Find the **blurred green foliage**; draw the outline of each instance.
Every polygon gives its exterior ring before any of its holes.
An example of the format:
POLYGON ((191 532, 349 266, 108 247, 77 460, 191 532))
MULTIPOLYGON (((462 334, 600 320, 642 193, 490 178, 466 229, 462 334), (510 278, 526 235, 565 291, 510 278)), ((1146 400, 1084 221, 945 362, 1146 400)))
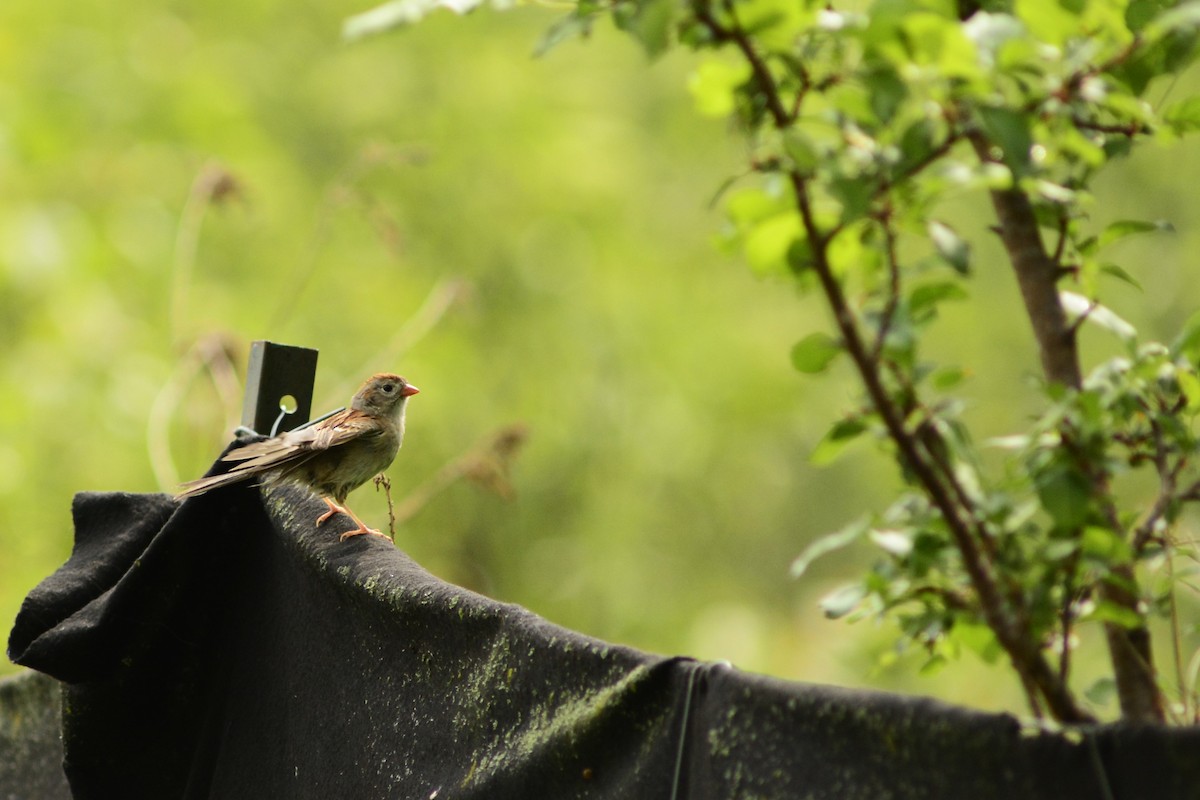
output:
MULTIPOLYGON (((159 491, 203 472, 225 441, 241 400, 219 380, 228 353, 240 377, 249 340, 267 338, 321 349, 316 406, 341 406, 366 373, 397 369, 423 389, 410 407, 407 445, 390 472, 399 497, 503 424, 524 422, 531 436, 515 465, 511 502, 463 482, 436 497, 400 531, 397 543, 435 573, 592 635, 660 652, 682 652, 798 679, 904 688, 997 707, 1010 697, 969 670, 937 683, 888 669, 890 637, 864 624, 852 629, 823 620, 814 600, 858 572, 869 552, 843 552, 815 566, 800 585, 788 579, 788 564, 807 542, 894 495, 897 479, 863 449, 821 469, 808 458, 854 389, 843 364, 816 383, 795 374, 789 346, 826 325, 823 310, 712 245, 723 221, 708 201, 745 158, 723 123, 698 117, 685 87, 695 63, 674 53, 653 65, 624 37, 600 36, 535 59, 530 54, 555 15, 535 8, 508 14, 435 15, 417 30, 346 46, 338 36, 347 8, 333 3, 124 3, 111 8, 11 0, 0 8, 0 616, 11 621, 24 594, 67 557, 71 543, 70 497, 83 490, 159 491), (448 303, 422 337, 407 337, 405 323, 444 300, 448 303)), ((1120 244, 1121 263, 1146 289, 1104 299, 1148 336, 1166 338, 1197 305, 1197 144, 1146 152, 1105 176, 1095 219, 1166 218, 1178 231, 1120 244)), ((1033 414, 1024 388, 1037 366, 1030 333, 990 312, 1017 295, 996 243, 984 239, 972 298, 946 307, 928 349, 950 362, 990 365, 966 383, 970 419, 983 436, 1006 434, 1033 414)), ((350 499, 362 517, 383 523, 386 503, 367 486, 350 499)), ((956 229, 978 240, 985 197, 958 210, 956 229)), ((1084 345, 1102 354, 1111 344, 1097 336, 1084 345)))

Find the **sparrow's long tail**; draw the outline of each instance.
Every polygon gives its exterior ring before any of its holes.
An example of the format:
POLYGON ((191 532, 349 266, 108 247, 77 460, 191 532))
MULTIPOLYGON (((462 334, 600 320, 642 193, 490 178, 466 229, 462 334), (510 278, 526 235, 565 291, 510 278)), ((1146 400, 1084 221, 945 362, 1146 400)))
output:
POLYGON ((175 499, 180 500, 190 497, 201 495, 211 490, 243 482, 259 474, 258 470, 251 471, 247 470, 236 470, 227 473, 205 477, 187 482, 182 484, 179 491, 175 494, 175 499))

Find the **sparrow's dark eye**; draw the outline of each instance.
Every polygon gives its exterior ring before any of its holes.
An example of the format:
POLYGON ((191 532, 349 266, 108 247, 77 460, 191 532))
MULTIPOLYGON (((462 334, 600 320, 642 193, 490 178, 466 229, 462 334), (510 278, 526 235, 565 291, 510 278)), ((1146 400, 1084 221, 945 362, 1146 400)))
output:
POLYGON ((395 385, 391 384, 384 384, 381 388, 382 392, 390 394, 395 390, 395 385))

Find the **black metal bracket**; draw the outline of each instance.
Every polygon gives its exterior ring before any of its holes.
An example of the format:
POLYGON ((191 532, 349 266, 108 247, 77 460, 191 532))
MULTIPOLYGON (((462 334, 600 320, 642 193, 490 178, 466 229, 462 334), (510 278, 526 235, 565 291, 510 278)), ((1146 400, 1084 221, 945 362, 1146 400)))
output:
POLYGON ((249 359, 242 419, 242 426, 260 434, 272 436, 301 426, 310 419, 318 355, 318 350, 261 340, 252 341, 249 359))

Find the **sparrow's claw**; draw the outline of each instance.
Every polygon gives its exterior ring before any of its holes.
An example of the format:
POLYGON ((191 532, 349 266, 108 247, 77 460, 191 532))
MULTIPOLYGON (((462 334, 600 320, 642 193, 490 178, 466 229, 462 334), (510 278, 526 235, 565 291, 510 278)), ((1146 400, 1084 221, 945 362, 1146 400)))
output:
POLYGON ((339 538, 342 543, 349 537, 366 534, 372 534, 387 538, 391 541, 390 537, 377 530, 366 526, 348 507, 342 506, 329 498, 323 497, 322 499, 330 509, 318 517, 315 524, 319 526, 337 513, 343 513, 348 516, 357 524, 358 528, 342 533, 339 538))
POLYGON ((339 542, 343 542, 349 537, 367 534, 373 534, 387 539, 392 542, 390 537, 378 530, 366 528, 349 531, 342 533, 339 538, 339 542))

